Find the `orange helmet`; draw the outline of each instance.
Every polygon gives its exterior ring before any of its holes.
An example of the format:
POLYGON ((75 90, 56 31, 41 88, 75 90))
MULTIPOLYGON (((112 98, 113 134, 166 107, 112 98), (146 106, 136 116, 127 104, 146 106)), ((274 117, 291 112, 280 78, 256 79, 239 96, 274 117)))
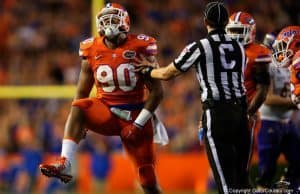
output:
POLYGON ((277 37, 272 46, 273 47, 272 56, 272 60, 275 65, 279 67, 287 67, 291 64, 291 60, 293 56, 300 48, 300 26, 290 26, 283 28, 277 36, 277 37))
POLYGON ((102 35, 107 36, 114 36, 119 34, 120 33, 125 33, 129 32, 130 26, 130 19, 128 13, 124 7, 119 4, 115 3, 107 3, 104 8, 103 7, 97 15, 96 18, 98 32, 102 35))
POLYGON ((253 17, 249 14, 245 12, 238 12, 234 13, 230 16, 229 21, 225 29, 227 34, 232 38, 235 39, 244 45, 254 42, 255 38, 256 30, 256 23, 253 17))

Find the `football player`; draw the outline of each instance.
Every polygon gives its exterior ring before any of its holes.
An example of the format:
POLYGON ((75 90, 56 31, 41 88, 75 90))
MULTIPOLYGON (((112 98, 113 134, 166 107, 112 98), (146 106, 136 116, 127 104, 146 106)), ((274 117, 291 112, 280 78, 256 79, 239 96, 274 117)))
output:
POLYGON ((271 80, 271 87, 264 105, 261 107, 262 126, 258 136, 259 160, 259 166, 260 176, 258 180, 258 185, 264 187, 270 187, 272 184, 272 180, 276 171, 276 163, 280 153, 284 154, 289 164, 288 171, 285 176, 286 180, 291 183, 290 188, 296 188, 298 176, 299 176, 299 167, 300 158, 295 150, 299 149, 299 131, 291 120, 291 118, 293 111, 296 107, 292 102, 290 88, 290 72, 288 68, 277 68, 280 67, 288 67, 290 58, 293 56, 295 44, 291 43, 295 33, 299 33, 299 29, 295 28, 295 26, 290 26, 281 30, 273 44, 272 57, 273 64, 270 66, 271 80))
POLYGON ((232 38, 237 40, 244 45, 246 53, 247 59, 247 64, 245 72, 245 85, 247 93, 248 104, 249 104, 248 110, 248 114, 251 116, 255 115, 255 114, 264 101, 266 97, 270 81, 270 77, 268 71, 268 67, 271 60, 271 52, 268 48, 261 44, 255 43, 256 27, 256 23, 253 17, 249 13, 243 12, 236 12, 231 15, 228 23, 226 27, 226 33, 232 38))
POLYGON ((157 194, 161 193, 160 189, 157 182, 154 168, 155 162, 153 147, 153 137, 152 114, 162 99, 163 92, 161 84, 159 81, 147 79, 133 71, 134 67, 131 63, 135 56, 141 54, 146 55, 149 60, 154 61, 157 50, 156 40, 149 36, 142 34, 137 35, 133 34, 129 34, 130 22, 128 13, 121 5, 113 3, 109 3, 97 14, 97 26, 100 37, 96 37, 90 38, 80 43, 80 49, 79 54, 83 59, 75 98, 72 104, 71 110, 65 126, 65 132, 62 147, 61 157, 55 162, 48 164, 41 164, 40 169, 43 174, 49 177, 55 177, 66 183, 72 179, 71 167, 73 162, 73 157, 76 151, 79 142, 84 136, 84 129, 90 130, 99 134, 111 136, 112 135, 120 136, 123 146, 134 163, 143 189, 146 194, 157 194), (90 91, 95 83, 97 91, 97 98, 89 98, 90 91), (144 89, 146 85, 150 92, 146 101, 144 101, 144 89))
POLYGON ((272 58, 274 62, 278 67, 289 68, 291 74, 290 79, 291 85, 291 94, 292 100, 297 106, 299 110, 300 106, 299 104, 300 90, 300 83, 299 78, 300 80, 299 66, 300 44, 300 26, 289 26, 283 29, 282 28, 281 34, 279 34, 273 46, 274 50, 272 58))
MULTIPOLYGON (((292 61, 292 63, 290 67, 291 77, 290 76, 291 88, 291 97, 294 104, 297 105, 297 108, 300 109, 300 50, 298 50, 294 55, 292 61)), ((299 38, 299 43, 297 44, 300 44, 300 40, 299 38)))
POLYGON ((248 114, 250 119, 249 122, 250 129, 252 129, 252 142, 254 139, 254 132, 257 133, 259 129, 260 125, 260 121, 258 111, 259 107, 262 105, 266 98, 270 82, 270 76, 268 70, 269 64, 271 61, 271 52, 268 48, 261 44, 255 43, 256 29, 256 23, 253 17, 249 13, 243 12, 236 12, 231 15, 228 23, 226 27, 226 32, 231 38, 235 39, 244 45, 245 50, 247 58, 247 63, 245 71, 245 82, 246 92, 248 103, 248 114))
MULTIPOLYGON (((287 96, 292 98, 292 102, 296 105, 292 104, 290 99, 277 105, 283 104, 281 105, 287 110, 288 107, 295 108, 295 105, 299 108, 300 86, 300 72, 300 62, 300 26, 287 26, 281 30, 273 44, 273 50, 272 59, 274 64, 277 68, 277 72, 284 71, 289 71, 288 78, 290 79, 285 82, 287 89, 281 91, 281 95, 291 94, 287 96), (290 89, 288 88, 290 85, 290 89)), ((271 135, 274 143, 269 143, 264 146, 272 145, 273 149, 269 149, 270 156, 274 156, 273 161, 271 161, 271 168, 263 169, 266 174, 275 168, 275 163, 281 149, 285 156, 288 162, 288 168, 283 178, 283 183, 288 183, 288 188, 295 189, 293 190, 299 189, 300 183, 300 166, 299 168, 300 158, 298 152, 300 148, 300 129, 295 127, 295 125, 289 121, 289 125, 285 124, 281 124, 280 132, 278 127, 274 126, 274 131, 271 135)), ((281 79, 277 81, 282 81, 281 85, 284 83, 281 79)))

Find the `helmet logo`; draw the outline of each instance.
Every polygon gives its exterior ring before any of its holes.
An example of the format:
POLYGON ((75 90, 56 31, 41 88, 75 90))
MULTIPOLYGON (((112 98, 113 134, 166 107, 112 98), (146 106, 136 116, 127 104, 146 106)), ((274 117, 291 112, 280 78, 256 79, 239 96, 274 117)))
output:
POLYGON ((290 30, 288 31, 287 31, 282 34, 282 38, 289 37, 293 35, 300 35, 300 31, 298 30, 290 30))
POLYGON ((131 59, 135 58, 136 54, 136 52, 134 51, 129 50, 125 50, 123 53, 123 58, 127 59, 131 59))
POLYGON ((248 21, 249 24, 251 25, 255 24, 255 22, 253 18, 249 18, 248 21))

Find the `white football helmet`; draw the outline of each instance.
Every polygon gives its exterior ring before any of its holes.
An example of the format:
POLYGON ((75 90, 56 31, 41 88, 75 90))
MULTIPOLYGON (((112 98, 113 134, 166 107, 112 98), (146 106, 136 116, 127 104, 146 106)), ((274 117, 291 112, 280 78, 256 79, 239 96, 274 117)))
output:
POLYGON ((254 19, 249 13, 243 12, 237 12, 235 13, 234 13, 230 16, 229 21, 225 29, 226 33, 233 39, 235 39, 241 43, 241 44, 246 45, 255 41, 256 29, 256 23, 254 19))
POLYGON ((272 56, 272 60, 274 64, 278 67, 288 67, 291 63, 292 58, 295 53, 300 49, 300 26, 288 26, 281 30, 277 37, 272 46, 273 47, 272 56))
POLYGON ((107 3, 104 8, 102 8, 96 17, 97 27, 98 33, 102 36, 112 37, 116 36, 120 33, 125 33, 129 32, 130 26, 130 19, 128 13, 125 8, 120 5, 116 3, 107 3))

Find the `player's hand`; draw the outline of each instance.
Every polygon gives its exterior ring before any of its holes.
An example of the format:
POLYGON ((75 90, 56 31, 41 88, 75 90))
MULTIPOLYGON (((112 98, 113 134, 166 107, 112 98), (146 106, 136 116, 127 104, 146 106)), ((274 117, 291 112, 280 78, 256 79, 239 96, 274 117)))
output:
POLYGON ((127 141, 129 141, 133 142, 140 138, 142 130, 143 129, 139 127, 133 123, 129 125, 122 129, 121 134, 121 138, 127 141))
POLYGON ((158 67, 158 63, 156 61, 152 62, 147 59, 144 55, 139 55, 139 57, 135 57, 134 61, 136 61, 132 64, 135 66, 135 70, 133 71, 138 72, 139 72, 143 74, 146 74, 154 68, 157 68, 158 67))

